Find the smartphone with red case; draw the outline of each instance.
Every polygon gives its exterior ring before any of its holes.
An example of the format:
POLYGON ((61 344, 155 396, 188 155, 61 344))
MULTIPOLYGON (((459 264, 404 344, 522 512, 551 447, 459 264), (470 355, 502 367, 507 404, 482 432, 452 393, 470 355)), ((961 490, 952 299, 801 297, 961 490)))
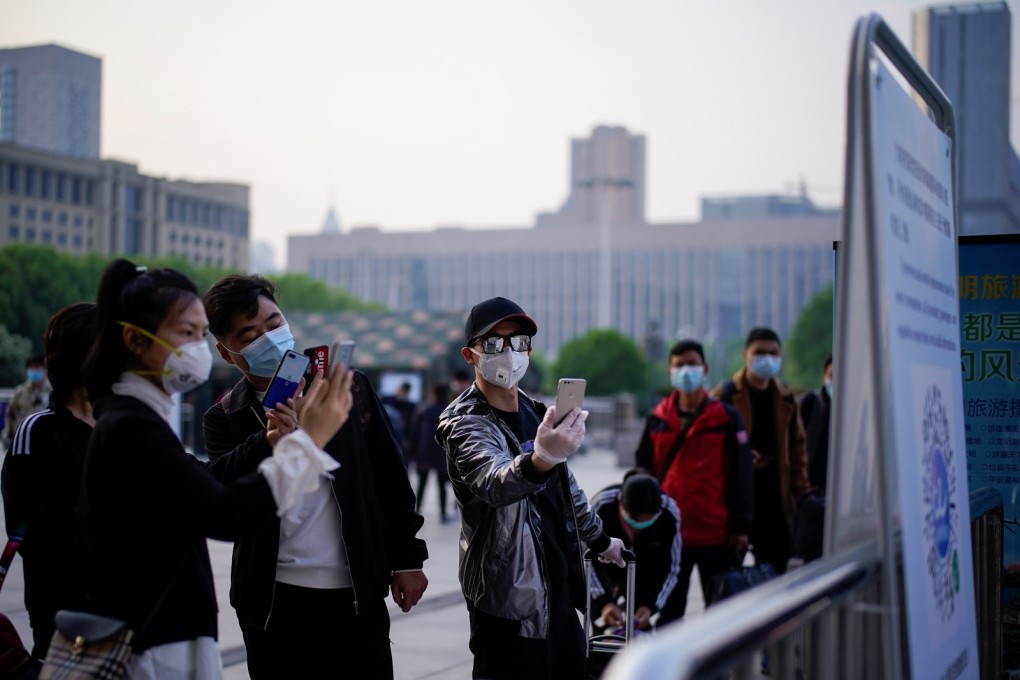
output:
POLYGON ((326 345, 321 345, 305 349, 303 354, 309 357, 310 363, 305 375, 306 379, 306 384, 310 384, 313 377, 318 374, 328 375, 329 363, 329 347, 326 345))

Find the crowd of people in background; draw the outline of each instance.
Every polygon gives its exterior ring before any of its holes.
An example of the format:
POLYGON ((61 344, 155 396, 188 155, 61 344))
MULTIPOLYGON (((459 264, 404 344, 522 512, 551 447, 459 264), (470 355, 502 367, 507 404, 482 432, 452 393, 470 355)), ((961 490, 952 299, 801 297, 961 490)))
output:
POLYGON ((778 574, 821 553, 832 377, 831 356, 822 368, 823 387, 798 400, 780 379, 783 345, 773 329, 756 327, 747 334, 741 368, 731 376, 713 381, 701 342, 685 338, 671 347, 667 366, 671 390, 649 412, 634 455, 637 466, 589 500, 566 463, 583 445, 588 412, 579 407, 562 414, 519 389, 538 326, 517 303, 497 296, 474 305, 465 322, 462 371, 429 387, 427 400, 415 405, 407 382, 392 396, 380 397, 366 375, 347 366, 302 383, 291 399, 263 405, 274 371, 295 343, 272 282, 258 275, 228 275, 202 294, 182 273, 116 260, 104 271, 95 302, 74 304, 53 314, 43 339, 46 357, 33 357, 6 413, 2 489, 8 534, 24 536, 25 599, 33 634, 32 656, 41 661, 55 635, 57 610, 80 611, 125 622, 134 630, 128 673, 137 678, 219 678, 224 670, 217 646, 216 601, 205 538, 233 541, 230 600, 241 626, 251 678, 314 677, 329 667, 335 677, 394 677, 386 596, 406 612, 419 603, 427 587, 422 508, 428 478, 436 477, 440 523, 460 520, 459 577, 469 617, 474 678, 583 678, 586 672, 586 636, 577 614, 588 605, 598 631, 622 630, 629 607, 638 632, 684 618, 695 566, 707 605, 713 603, 713 583, 744 564, 749 554, 778 574), (213 363, 208 335, 220 357, 238 370, 239 382, 204 414, 202 426, 208 462, 189 456, 169 423, 175 396, 207 381, 213 363), (626 554, 635 558, 634 602, 626 602, 626 554), (595 555, 589 587, 584 571, 584 553, 595 555))

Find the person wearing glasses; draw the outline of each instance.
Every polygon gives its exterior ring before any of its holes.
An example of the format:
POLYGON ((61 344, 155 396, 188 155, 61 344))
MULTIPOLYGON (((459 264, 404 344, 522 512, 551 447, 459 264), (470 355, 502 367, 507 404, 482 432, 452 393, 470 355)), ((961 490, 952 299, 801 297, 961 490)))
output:
POLYGON ((527 396, 517 385, 527 370, 536 323, 514 302, 498 296, 475 305, 467 317, 462 357, 474 368, 475 382, 441 414, 436 438, 446 451, 449 474, 461 515, 459 577, 469 612, 473 678, 583 678, 585 673, 585 638, 576 612, 585 604, 585 582, 582 565, 583 543, 605 561, 624 567, 622 539, 608 537, 565 462, 579 449, 584 437, 587 412, 576 408, 562 415, 527 396))

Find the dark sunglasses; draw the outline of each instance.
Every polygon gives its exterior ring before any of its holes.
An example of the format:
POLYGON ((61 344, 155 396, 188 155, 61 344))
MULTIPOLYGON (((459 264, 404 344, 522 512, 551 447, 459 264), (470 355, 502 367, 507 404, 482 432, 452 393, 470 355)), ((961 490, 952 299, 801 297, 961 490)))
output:
POLYGON ((493 335, 475 339, 475 342, 480 342, 483 354, 497 354, 501 353, 508 342, 512 350, 518 352, 530 351, 532 336, 523 334, 505 336, 493 335))

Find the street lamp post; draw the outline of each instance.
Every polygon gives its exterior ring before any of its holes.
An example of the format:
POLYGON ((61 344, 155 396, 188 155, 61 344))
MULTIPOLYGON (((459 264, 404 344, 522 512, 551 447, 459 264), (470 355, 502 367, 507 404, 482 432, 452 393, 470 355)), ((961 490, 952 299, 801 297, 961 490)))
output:
POLYGON ((612 324, 612 294, 613 290, 612 263, 612 210, 615 206, 615 189, 633 189, 633 180, 608 176, 600 176, 577 181, 575 185, 579 188, 592 189, 599 187, 606 189, 602 194, 604 197, 600 218, 599 275, 599 286, 597 326, 601 328, 609 328, 612 324))

